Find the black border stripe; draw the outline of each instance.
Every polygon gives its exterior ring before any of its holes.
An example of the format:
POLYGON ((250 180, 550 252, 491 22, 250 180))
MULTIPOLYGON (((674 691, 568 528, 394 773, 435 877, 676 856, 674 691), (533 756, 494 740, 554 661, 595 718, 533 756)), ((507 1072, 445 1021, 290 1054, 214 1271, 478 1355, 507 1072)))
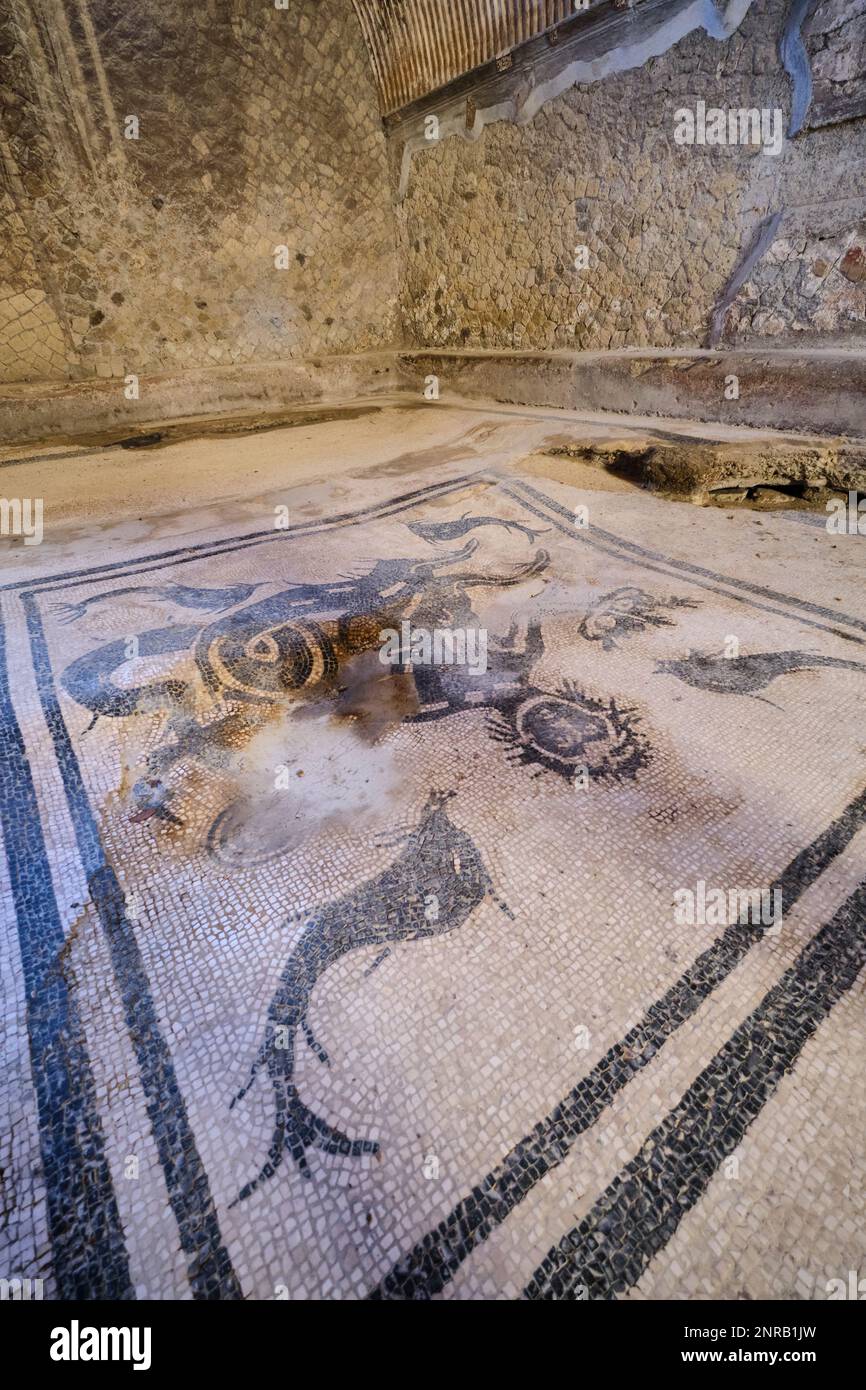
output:
POLYGON ((312 520, 283 528, 272 527, 240 537, 231 537, 151 554, 141 557, 44 576, 13 581, 0 587, 0 593, 14 591, 44 592, 52 589, 69 587, 70 583, 98 582, 119 571, 126 576, 163 568, 169 561, 178 564, 251 547, 283 538, 291 539, 392 515, 432 496, 447 495, 479 480, 495 486, 499 479, 482 470, 477 473, 465 474, 443 483, 432 484, 358 511, 341 513, 323 521, 312 520))
MULTIPOLYGON (((746 956, 751 947, 764 935, 761 926, 738 924, 730 926, 648 1010, 641 1019, 507 1155, 436 1227, 425 1235, 368 1296, 375 1299, 424 1299, 441 1292, 471 1252, 489 1236, 547 1173, 564 1161, 578 1137, 594 1124, 628 1082, 653 1059, 675 1033, 746 956)), ((842 852, 866 822, 866 788, 822 834, 792 860, 771 887, 780 889, 786 912, 842 852)))
POLYGON ((562 533, 622 560, 637 564, 640 568, 680 579, 733 601, 744 603, 783 619, 829 632, 842 640, 864 644, 866 639, 845 631, 837 625, 841 622, 866 631, 866 623, 795 598, 722 576, 683 561, 670 559, 625 541, 595 526, 583 528, 577 526, 571 513, 525 484, 516 481, 515 488, 504 484, 501 489, 538 517, 550 520, 562 533), (755 594, 765 597, 775 603, 789 606, 832 620, 832 625, 811 620, 798 611, 793 614, 757 601, 755 594), (549 516, 521 496, 516 487, 530 492, 539 502, 543 502, 564 520, 549 516), (732 592, 728 585, 741 592, 732 592))
POLYGON ((137 1059, 145 1102, 171 1205, 188 1263, 190 1285, 196 1299, 241 1299, 242 1292, 223 1242, 206 1172, 198 1152, 168 1046, 164 1038, 134 928, 127 917, 125 899, 112 867, 107 862, 73 746, 57 699, 44 632, 33 594, 21 596, 27 619, 35 677, 45 720, 51 736, 88 886, 109 948, 116 983, 123 1002, 126 1024, 137 1059))
POLYGON ((570 521, 577 535, 589 539, 591 533, 614 545, 631 553, 641 559, 665 564, 706 579, 738 589, 743 592, 778 603, 789 605, 835 622, 840 620, 866 633, 866 620, 850 617, 811 603, 747 581, 720 575, 716 572, 683 560, 675 560, 604 530, 596 526, 584 529, 574 527, 573 514, 564 507, 522 480, 514 479, 516 485, 537 501, 544 503, 561 516, 570 521))
POLYGON ((27 1028, 36 1101, 54 1275, 59 1298, 134 1299, 123 1233, 96 1098, 96 1088, 77 1003, 61 961, 66 938, 57 908, 31 769, 9 690, 4 619, 0 614, 0 816, 17 925, 26 999, 27 1028))
MULTIPOLYGON (((594 525, 586 529, 575 526, 572 512, 516 476, 483 469, 407 492, 371 507, 341 513, 324 521, 309 521, 285 528, 270 528, 244 536, 207 542, 106 565, 16 581, 0 587, 0 591, 41 591, 51 586, 68 587, 64 581, 96 582, 117 571, 132 575, 163 567, 166 562, 185 563, 212 555, 246 548, 282 537, 292 538, 396 514, 414 504, 481 481, 496 487, 528 510, 538 515, 528 498, 545 506, 568 525, 559 527, 568 537, 593 544, 611 553, 628 552, 647 569, 659 564, 710 582, 700 587, 728 586, 713 590, 735 599, 729 588, 796 609, 799 621, 805 622, 802 613, 809 612, 834 624, 843 623, 866 633, 866 622, 783 593, 736 579, 647 549, 594 525)), ((833 626, 830 631, 846 640, 859 640, 833 626)))
POLYGON ((611 1299, 631 1288, 675 1232, 681 1220, 702 1197, 723 1160, 733 1152, 811 1038, 866 965, 866 882, 862 884, 803 950, 797 960, 732 1036, 596 1203, 589 1215, 550 1250, 523 1293, 527 1299, 611 1299))

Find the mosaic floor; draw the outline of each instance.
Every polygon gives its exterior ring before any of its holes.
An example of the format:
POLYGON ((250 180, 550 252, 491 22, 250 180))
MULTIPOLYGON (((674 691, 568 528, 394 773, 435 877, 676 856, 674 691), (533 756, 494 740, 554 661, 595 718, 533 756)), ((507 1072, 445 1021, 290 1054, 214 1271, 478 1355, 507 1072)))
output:
POLYGON ((828 1298, 829 1282, 866 1269, 864 1202, 866 883, 866 583, 860 538, 829 536, 819 518, 672 504, 545 454, 549 419, 441 407, 434 429, 425 412, 193 445, 123 459, 126 469, 175 469, 163 515, 143 519, 137 497, 97 525, 69 519, 28 552, 5 547, 0 638, 0 773, 4 1059, 0 1161, 5 1177, 2 1273, 45 1280, 46 1296, 64 1298, 828 1298), (380 633, 410 629, 484 632, 487 659, 464 664, 382 663, 380 633), (183 468, 234 453, 248 473, 244 499, 181 498, 183 468))

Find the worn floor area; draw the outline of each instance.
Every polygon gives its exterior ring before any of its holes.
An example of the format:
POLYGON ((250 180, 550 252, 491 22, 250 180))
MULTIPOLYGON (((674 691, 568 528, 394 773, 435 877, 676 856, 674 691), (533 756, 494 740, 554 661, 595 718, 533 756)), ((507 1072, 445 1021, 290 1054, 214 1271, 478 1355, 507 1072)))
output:
MULTIPOLYGON (((45 497, 44 543, 1 542, 0 771, 4 1060, 0 1165, 5 1173, 3 1267, 60 1297, 813 1299, 864 1266, 866 863, 864 540, 828 532, 823 512, 704 508, 663 499, 562 453, 562 415, 439 405, 147 450, 23 450, 2 469, 4 492, 45 497), (465 660, 380 661, 382 632, 465 634, 465 660)), ((650 425, 590 419, 567 426, 575 440, 621 439, 650 425)))

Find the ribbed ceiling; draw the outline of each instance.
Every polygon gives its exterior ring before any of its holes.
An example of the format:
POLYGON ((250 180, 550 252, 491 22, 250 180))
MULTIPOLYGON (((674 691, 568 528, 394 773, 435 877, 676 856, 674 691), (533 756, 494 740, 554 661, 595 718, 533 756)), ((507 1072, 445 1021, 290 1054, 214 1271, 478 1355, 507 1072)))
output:
POLYGON ((503 54, 575 14, 575 0, 353 0, 370 54, 384 116, 439 88, 460 75, 503 54))

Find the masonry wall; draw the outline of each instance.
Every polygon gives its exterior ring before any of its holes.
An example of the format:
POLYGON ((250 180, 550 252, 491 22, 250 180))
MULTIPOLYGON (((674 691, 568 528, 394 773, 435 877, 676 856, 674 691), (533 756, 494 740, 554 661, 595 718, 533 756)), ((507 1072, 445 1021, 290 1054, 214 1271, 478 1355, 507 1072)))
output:
POLYGON ((350 0, 293 0, 284 11, 260 0, 8 0, 0 18, 0 174, 0 380, 9 382, 114 376, 359 351, 393 343, 397 330, 396 231, 382 134, 366 51, 350 0), (287 246, 289 269, 275 270, 273 250, 287 246), (127 116, 138 117, 139 139, 126 139, 127 116))
MULTIPOLYGON (((395 203, 399 143, 392 136, 391 177, 366 48, 350 0, 291 0, 284 11, 257 0, 8 0, 0 21, 0 382, 57 381, 306 358, 390 346, 554 348, 690 347, 708 343, 773 346, 862 344, 866 319, 866 0, 812 0, 803 31, 814 90, 804 128, 776 157, 749 147, 682 147, 673 140, 675 110, 697 104, 792 109, 792 84, 779 59, 789 0, 719 0, 717 8, 748 10, 727 41, 694 31, 636 69, 570 88, 524 124, 498 120, 473 143, 449 137, 414 154, 405 201, 395 203), (575 247, 586 242, 592 259, 585 273, 573 268, 575 247), (771 237, 753 258, 755 237, 776 218, 771 237), (276 245, 288 247, 288 270, 273 267, 276 245), (129 115, 139 120, 139 139, 125 139, 129 115)), ((515 91, 532 80, 516 60, 515 91)), ((638 11, 621 14, 623 42, 638 11)))
MULTIPOLYGON (((753 2, 739 28, 724 42, 695 31, 643 66, 565 91, 522 126, 507 120, 489 124, 475 142, 452 137, 422 146, 411 160, 407 195, 399 211, 402 313, 406 340, 417 346, 543 349, 697 346, 710 343, 715 320, 718 342, 774 346, 863 344, 866 321, 866 11, 863 0, 820 0, 802 28, 814 90, 805 128, 774 157, 753 147, 688 146, 674 143, 674 112, 703 100, 707 106, 781 108, 788 123, 793 89, 778 48, 789 9, 787 0, 753 2), (772 233, 741 286, 736 286, 763 227, 772 233), (590 269, 575 271, 575 246, 589 245, 590 269)), ((532 75, 515 68, 513 89, 525 92, 532 75)), ((623 14, 620 33, 625 44, 634 16, 623 14)), ((395 181, 401 151, 391 140, 395 181)))

